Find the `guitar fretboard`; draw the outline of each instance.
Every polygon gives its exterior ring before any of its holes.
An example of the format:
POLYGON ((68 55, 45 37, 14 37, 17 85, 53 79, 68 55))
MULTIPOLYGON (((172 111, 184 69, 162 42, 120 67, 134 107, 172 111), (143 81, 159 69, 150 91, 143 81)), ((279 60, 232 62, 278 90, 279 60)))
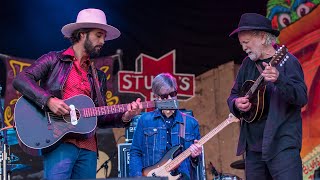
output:
POLYGON ((248 95, 250 98, 259 86, 264 78, 261 74, 254 83, 246 94, 247 97, 248 95))
MULTIPOLYGON (((129 105, 127 104, 122 104, 118 105, 107 106, 88 108, 82 108, 84 109, 80 110, 81 114, 85 117, 89 117, 105 115, 109 114, 113 114, 122 112, 126 112, 128 110, 127 106, 129 105)), ((151 108, 155 107, 155 102, 153 101, 147 101, 145 102, 141 102, 142 106, 145 110, 147 108, 151 108)))
MULTIPOLYGON (((204 144, 209 140, 215 135, 228 125, 233 122, 235 122, 235 120, 230 120, 230 118, 228 118, 221 123, 215 128, 212 130, 199 140, 198 144, 202 146, 204 144)), ((165 166, 165 170, 169 172, 170 171, 171 171, 176 167, 183 161, 191 155, 191 152, 189 148, 183 152, 176 157, 169 163, 166 165, 165 166)))

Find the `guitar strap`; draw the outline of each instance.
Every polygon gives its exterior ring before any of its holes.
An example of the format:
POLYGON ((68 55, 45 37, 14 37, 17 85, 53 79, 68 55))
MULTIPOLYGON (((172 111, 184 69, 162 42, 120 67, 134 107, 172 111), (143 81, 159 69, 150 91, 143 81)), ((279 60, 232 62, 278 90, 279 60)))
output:
POLYGON ((185 137, 185 133, 186 119, 186 114, 182 112, 183 123, 180 123, 179 131, 180 145, 182 145, 184 148, 185 137))
MULTIPOLYGON (((98 105, 100 106, 104 106, 103 100, 102 97, 100 90, 100 86, 99 84, 97 72, 93 61, 91 61, 91 68, 94 84, 95 91, 97 96, 98 101, 98 105)), ((95 132, 95 138, 96 142, 98 141, 97 139, 97 135, 95 132)), ((97 159, 99 159, 99 154, 97 150, 97 159)), ((98 143, 97 143, 96 147, 98 150, 98 143)))
POLYGON ((91 61, 91 67, 93 78, 95 91, 97 96, 99 106, 103 106, 104 105, 102 97, 100 90, 100 86, 99 84, 97 72, 93 61, 91 61))
POLYGON ((260 75, 263 71, 261 67, 261 66, 256 63, 255 64, 260 73, 260 75))

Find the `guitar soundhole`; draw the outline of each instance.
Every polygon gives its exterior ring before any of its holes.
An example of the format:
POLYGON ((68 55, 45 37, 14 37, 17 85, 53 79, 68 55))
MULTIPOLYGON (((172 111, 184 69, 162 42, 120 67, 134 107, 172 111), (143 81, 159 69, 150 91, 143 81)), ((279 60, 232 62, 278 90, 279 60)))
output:
MULTIPOLYGON (((57 122, 61 121, 69 123, 71 123, 71 119, 70 115, 66 115, 62 116, 57 115, 51 112, 48 113, 50 117, 50 121, 49 120, 48 118, 48 122, 49 124, 52 119, 53 120, 57 122)), ((75 109, 77 118, 78 121, 80 118, 80 113, 78 109, 75 109)))
MULTIPOLYGON (((63 115, 63 120, 67 122, 67 123, 71 123, 71 119, 70 115, 65 115, 64 117, 63 115)), ((80 117, 80 113, 78 109, 75 109, 77 118, 78 121, 80 117)))

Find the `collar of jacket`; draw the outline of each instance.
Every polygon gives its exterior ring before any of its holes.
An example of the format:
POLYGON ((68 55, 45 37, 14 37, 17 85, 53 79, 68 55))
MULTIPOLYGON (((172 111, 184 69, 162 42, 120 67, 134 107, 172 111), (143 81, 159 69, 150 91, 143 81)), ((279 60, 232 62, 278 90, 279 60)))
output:
MULTIPOLYGON (((65 50, 58 51, 57 54, 58 59, 60 59, 62 61, 69 62, 67 61, 71 62, 73 58, 73 56, 68 55, 64 55, 63 52, 64 52, 68 49, 63 49, 65 50)), ((88 73, 91 75, 92 70, 90 69, 92 68, 88 68, 88 73)), ((92 65, 88 66, 91 67, 91 66, 92 65)))
MULTIPOLYGON (((175 115, 174 122, 182 123, 183 125, 183 120, 181 112, 182 111, 176 110, 175 115)), ((156 109, 155 111, 154 109, 153 119, 158 119, 160 117, 162 118, 163 116, 160 109, 156 109)))
POLYGON ((58 59, 60 59, 62 61, 72 61, 73 57, 69 55, 64 55, 63 52, 64 52, 68 49, 63 49, 65 50, 58 51, 57 54, 58 59))

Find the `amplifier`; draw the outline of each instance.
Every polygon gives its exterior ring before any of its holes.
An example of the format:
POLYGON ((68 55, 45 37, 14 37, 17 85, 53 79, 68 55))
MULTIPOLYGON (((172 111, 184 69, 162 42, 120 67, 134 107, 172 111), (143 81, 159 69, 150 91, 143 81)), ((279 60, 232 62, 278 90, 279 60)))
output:
POLYGON ((125 129, 125 142, 130 143, 132 142, 133 136, 135 130, 139 119, 143 113, 142 111, 139 115, 134 116, 134 117, 131 122, 128 128, 127 126, 125 129))
MULTIPOLYGON (((143 113, 142 111, 140 115, 136 115, 132 120, 129 126, 125 128, 125 142, 127 143, 131 143, 133 138, 133 135, 137 125, 138 121, 139 120, 141 116, 144 112, 143 113)), ((192 110, 180 109, 181 112, 182 110, 182 112, 187 114, 191 116, 193 116, 193 114, 192 110)))
POLYGON ((130 149, 131 143, 122 143, 118 144, 118 177, 129 177, 129 172, 130 154, 130 149))

